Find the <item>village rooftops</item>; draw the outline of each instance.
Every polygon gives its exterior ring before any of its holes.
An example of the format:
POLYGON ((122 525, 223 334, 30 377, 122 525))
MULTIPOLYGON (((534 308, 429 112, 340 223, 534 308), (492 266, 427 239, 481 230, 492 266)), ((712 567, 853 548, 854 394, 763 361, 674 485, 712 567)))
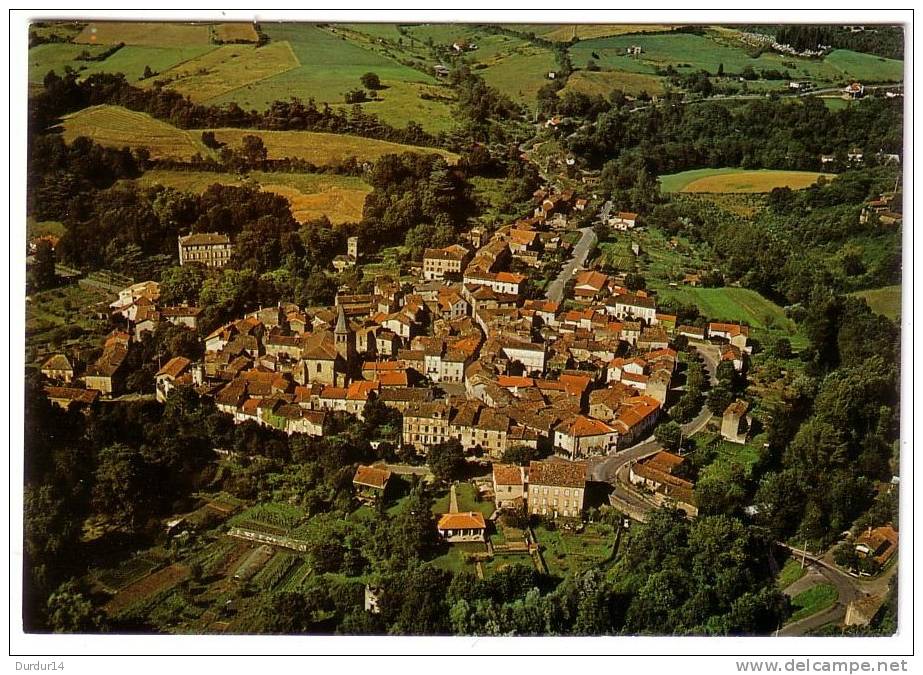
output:
POLYGON ((156 376, 167 376, 174 379, 178 377, 191 363, 189 359, 181 356, 177 356, 169 360, 156 374, 156 376))
POLYGON ((505 485, 520 486, 524 484, 523 468, 519 466, 510 464, 493 463, 493 477, 495 485, 505 485))
POLYGON ((674 474, 678 468, 684 464, 685 460, 683 457, 665 451, 661 451, 644 461, 648 466, 670 474, 674 474))
POLYGON ((53 401, 69 402, 75 402, 81 404, 93 404, 100 396, 100 391, 93 389, 86 389, 66 387, 45 387, 45 391, 49 399, 53 401))
POLYGON ((464 259, 469 253, 467 249, 459 245, 455 244, 444 248, 426 248, 424 254, 423 258, 435 259, 454 260, 459 261, 464 259))
POLYGON ((582 415, 575 415, 573 418, 559 425, 557 430, 575 438, 599 436, 616 432, 616 429, 602 421, 582 415))
POLYGON ((711 322, 708 326, 709 334, 721 333, 725 333, 732 337, 739 335, 749 336, 749 326, 738 324, 711 322))
POLYGON ((180 245, 185 246, 218 245, 230 243, 230 238, 226 235, 215 233, 198 233, 180 237, 180 245))
POLYGON ((547 460, 543 461, 530 461, 528 473, 530 485, 544 485, 571 488, 584 488, 586 483, 587 466, 586 462, 573 462, 562 460, 547 460))
POLYGON ((620 304, 628 306, 641 307, 651 309, 656 308, 656 304, 653 298, 647 297, 632 293, 624 293, 613 297, 606 304, 620 304))

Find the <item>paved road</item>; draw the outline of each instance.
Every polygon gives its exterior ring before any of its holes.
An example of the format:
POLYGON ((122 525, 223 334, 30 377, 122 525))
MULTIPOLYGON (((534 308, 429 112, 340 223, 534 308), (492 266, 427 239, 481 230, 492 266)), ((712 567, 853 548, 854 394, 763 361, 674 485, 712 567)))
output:
POLYGON ((827 552, 822 558, 782 543, 777 544, 789 550, 794 557, 804 556, 806 563, 811 566, 812 570, 837 589, 838 595, 837 602, 826 610, 785 626, 779 632, 779 636, 797 636, 806 634, 829 623, 840 623, 844 620, 848 604, 866 595, 882 595, 887 592, 891 578, 897 571, 898 565, 893 565, 882 574, 875 577, 863 578, 853 577, 839 568, 830 560, 831 552, 827 552))
POLYGON ((569 262, 565 264, 557 278, 548 285, 546 293, 547 299, 560 303, 563 299, 565 284, 570 279, 577 268, 583 266, 593 244, 597 241, 596 236, 591 227, 586 227, 579 230, 582 234, 581 238, 573 250, 573 256, 569 262))
MULTIPOLYGON (((633 506, 647 510, 653 508, 651 504, 641 499, 630 491, 625 489, 616 478, 618 473, 632 461, 654 454, 663 448, 652 436, 633 446, 607 456, 591 460, 589 474, 590 480, 613 483, 615 496, 633 506)), ((708 379, 715 380, 719 354, 718 349, 712 345, 697 345, 696 349, 702 357, 708 379)), ((713 415, 704 404, 702 409, 694 419, 682 426, 683 435, 688 437, 704 428, 713 415)))

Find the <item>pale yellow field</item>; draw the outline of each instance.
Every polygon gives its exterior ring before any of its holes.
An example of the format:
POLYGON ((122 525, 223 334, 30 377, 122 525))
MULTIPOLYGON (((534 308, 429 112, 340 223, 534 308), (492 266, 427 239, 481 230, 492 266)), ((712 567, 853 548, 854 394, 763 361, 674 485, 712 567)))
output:
POLYGON ((269 183, 260 185, 263 190, 285 197, 290 203, 293 216, 300 222, 304 222, 325 216, 334 224, 340 224, 346 222, 356 222, 361 221, 365 197, 371 190, 353 189, 331 186, 316 193, 306 194, 297 188, 287 185, 269 183))
POLYGON ((167 81, 169 88, 188 96, 192 100, 200 103, 301 66, 287 41, 271 43, 262 47, 241 44, 223 45, 197 58, 192 59, 162 73, 156 78, 143 82, 147 87, 154 86, 154 81, 167 81))
POLYGON ((579 24, 575 25, 562 25, 549 32, 542 34, 542 37, 550 40, 567 42, 575 36, 583 40, 625 34, 647 32, 656 32, 668 30, 673 26, 658 24, 620 24, 616 25, 594 24, 579 24))
MULTIPOLYGON (((216 139, 232 148, 240 147, 243 135, 255 135, 261 137, 267 149, 269 159, 299 158, 319 166, 323 166, 344 161, 350 157, 354 157, 359 161, 374 161, 385 154, 412 152, 441 154, 451 163, 455 163, 458 158, 456 154, 440 149, 406 145, 375 139, 339 134, 321 133, 302 131, 265 131, 242 129, 215 129, 216 139)), ((201 132, 191 132, 198 136, 201 132)))
POLYGON ((155 170, 147 172, 134 182, 143 186, 161 185, 183 191, 201 194, 213 184, 254 187, 285 197, 290 203, 293 215, 299 223, 325 216, 334 224, 361 221, 365 198, 372 188, 356 177, 327 174, 297 174, 253 172, 245 180, 233 174, 198 171, 183 171, 155 170))
POLYGON ((173 159, 186 160, 198 153, 206 156, 208 152, 199 140, 200 134, 179 129, 167 123, 155 119, 147 114, 133 111, 117 106, 102 105, 91 107, 67 116, 62 119, 63 139, 70 144, 78 137, 85 136, 104 146, 118 148, 134 148, 145 147, 150 151, 152 159, 173 159))
POLYGON ((90 22, 73 41, 82 44, 95 44, 108 45, 122 42, 128 45, 158 47, 184 47, 210 44, 209 25, 203 24, 149 22, 107 22, 90 22))
POLYGON ((243 41, 255 43, 260 39, 252 23, 222 23, 214 26, 214 32, 217 39, 224 42, 243 41))
POLYGON ((644 91, 650 94, 661 94, 664 90, 661 79, 652 75, 620 71, 577 71, 569 77, 564 91, 571 90, 591 95, 597 94, 608 97, 614 89, 619 89, 627 94, 636 95, 644 91))
POLYGON ((815 183, 822 174, 829 180, 834 179, 835 174, 823 174, 812 172, 790 171, 742 171, 737 173, 722 174, 704 177, 691 182, 682 188, 681 192, 714 193, 761 193, 768 192, 777 187, 789 187, 793 189, 800 189, 808 187, 815 183))

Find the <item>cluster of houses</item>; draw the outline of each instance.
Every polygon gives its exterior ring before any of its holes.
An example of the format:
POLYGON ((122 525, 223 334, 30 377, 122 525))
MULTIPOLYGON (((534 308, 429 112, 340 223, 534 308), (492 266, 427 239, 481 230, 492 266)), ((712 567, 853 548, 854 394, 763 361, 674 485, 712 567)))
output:
MULTIPOLYGON (((494 463, 492 469, 492 484, 496 511, 515 510, 532 515, 552 519, 580 519, 584 509, 587 475, 587 462, 574 462, 556 458, 547 460, 531 461, 528 466, 494 463)), ((442 514, 437 522, 437 529, 441 537, 450 543, 467 542, 485 542, 487 537, 487 524, 482 512, 453 512, 442 514)))
POLYGON ((773 36, 764 34, 745 31, 738 32, 739 38, 746 44, 766 48, 770 48, 782 54, 799 57, 812 58, 818 58, 823 56, 831 50, 833 46, 817 44, 814 49, 806 49, 800 50, 789 44, 785 43, 779 43, 773 36))
POLYGON ((681 509, 691 516, 698 515, 694 491, 694 484, 687 476, 689 470, 685 458, 667 451, 660 451, 653 455, 630 464, 629 469, 629 480, 633 485, 641 487, 650 493, 652 501, 659 505, 668 505, 681 509))
POLYGON ((865 224, 874 218, 880 224, 886 226, 900 226, 902 223, 902 209, 901 196, 895 192, 883 193, 876 199, 868 201, 863 207, 860 213, 859 220, 859 224, 865 224))
MULTIPOLYGON (((524 445, 556 456, 552 469, 540 464, 521 470, 515 483, 512 470, 499 469, 498 499, 516 493, 532 513, 572 515, 581 511, 586 459, 634 445, 651 434, 668 400, 679 357, 670 344, 679 337, 721 344, 722 358, 742 369, 748 349, 748 327, 714 322, 702 327, 677 325, 677 317, 658 310, 655 294, 626 288, 624 279, 589 270, 575 275, 571 304, 525 298, 527 276, 510 268, 537 265, 543 253, 565 245, 558 230, 567 226, 567 216, 587 206, 570 191, 536 191, 534 214, 489 233, 474 227, 457 245, 426 249, 417 283, 408 283, 384 276, 376 278, 370 294, 339 291, 333 307, 304 308, 288 303, 258 309, 218 327, 203 338, 204 357, 194 362, 180 355, 160 365, 155 377, 155 398, 164 402, 175 387, 186 386, 214 399, 218 408, 239 423, 252 422, 293 434, 323 435, 328 414, 339 410, 362 418, 367 403, 374 399, 402 413, 401 442, 425 456, 437 444, 456 439, 469 455, 499 460, 508 449, 524 445)), ((93 397, 117 395, 130 342, 164 322, 197 330, 199 308, 161 306, 159 284, 144 281, 121 290, 109 310, 127 329, 115 331, 106 341, 102 356, 87 368, 83 381, 93 397)), ((180 237, 181 259, 219 266, 229 243, 211 234, 180 237)), ((66 356, 57 354, 46 363, 45 373, 57 385, 67 386, 75 377, 66 356)), ((369 496, 386 487, 388 476, 368 470, 356 479, 369 496)), ((345 259, 349 265, 359 261, 358 240, 351 237, 345 259)), ((633 227, 638 214, 618 213, 618 227, 633 227)), ((683 494, 679 483, 669 486, 670 499, 683 494)), ((477 530, 456 525, 445 530, 477 530)))

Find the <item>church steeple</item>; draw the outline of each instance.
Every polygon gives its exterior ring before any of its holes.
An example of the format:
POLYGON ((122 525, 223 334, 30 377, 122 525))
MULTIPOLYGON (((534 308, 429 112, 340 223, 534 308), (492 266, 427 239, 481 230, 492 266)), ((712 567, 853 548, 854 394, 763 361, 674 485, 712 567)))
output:
POLYGON ((337 321, 334 330, 335 344, 337 352, 347 362, 351 360, 354 350, 353 334, 346 319, 344 310, 342 305, 338 305, 337 321))

